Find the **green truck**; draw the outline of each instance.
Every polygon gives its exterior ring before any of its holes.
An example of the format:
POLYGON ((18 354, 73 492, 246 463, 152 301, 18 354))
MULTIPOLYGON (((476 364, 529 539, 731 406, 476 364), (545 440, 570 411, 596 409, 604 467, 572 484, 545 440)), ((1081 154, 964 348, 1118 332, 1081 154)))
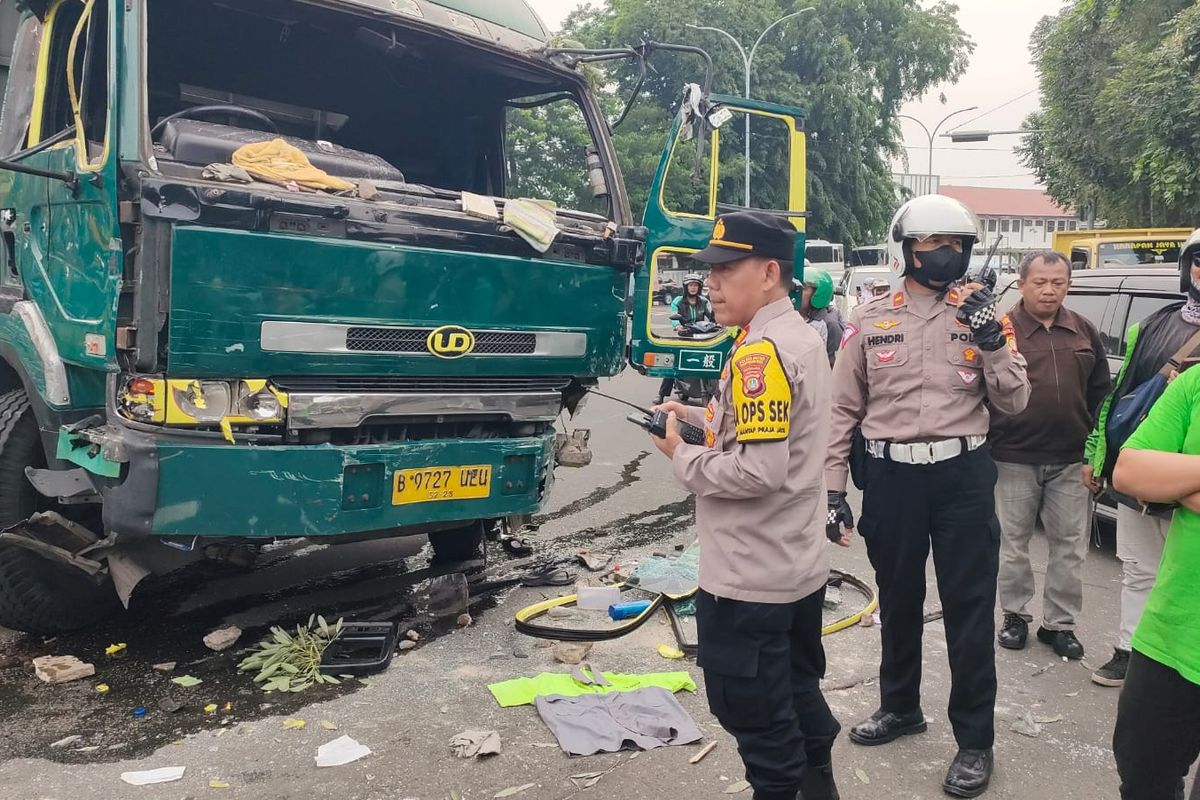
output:
MULTIPOLYGON (((139 580, 204 558, 235 560, 266 542, 295 537, 330 543, 427 533, 436 558, 463 562, 479 555, 484 533, 502 524, 519 525, 545 503, 562 445, 553 426, 564 410, 573 413, 597 379, 619 373, 628 357, 654 373, 664 355, 695 352, 694 344, 656 340, 648 311, 656 253, 699 248, 718 208, 719 171, 720 104, 703 95, 681 109, 658 179, 705 208, 650 213, 648 230, 633 221, 606 118, 578 65, 589 59, 548 49, 546 29, 523 0, 24 0, 12 25, 0 138, 0 626, 43 634, 85 626, 128 600, 139 580), (577 181, 549 183, 545 164, 577 163, 577 181), (631 284, 639 289, 630 350, 626 306, 631 284), (245 154, 271 141, 272 152, 251 164, 245 154)), ((728 100, 728 109, 784 125, 788 186, 764 207, 803 212, 803 135, 797 112, 728 100)))

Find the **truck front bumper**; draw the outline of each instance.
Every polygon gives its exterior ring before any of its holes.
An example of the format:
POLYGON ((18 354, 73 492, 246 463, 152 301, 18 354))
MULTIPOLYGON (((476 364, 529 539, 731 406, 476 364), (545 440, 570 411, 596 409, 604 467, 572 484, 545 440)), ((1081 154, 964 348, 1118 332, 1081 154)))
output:
POLYGON ((123 443, 130 457, 122 478, 106 482, 102 489, 106 529, 124 535, 270 538, 275 537, 314 537, 382 533, 402 534, 464 521, 538 512, 553 480, 554 433, 513 439, 445 439, 362 446, 312 445, 262 446, 182 441, 126 430, 123 443), (488 497, 393 504, 393 482, 396 471, 403 469, 490 465, 491 485, 488 497))

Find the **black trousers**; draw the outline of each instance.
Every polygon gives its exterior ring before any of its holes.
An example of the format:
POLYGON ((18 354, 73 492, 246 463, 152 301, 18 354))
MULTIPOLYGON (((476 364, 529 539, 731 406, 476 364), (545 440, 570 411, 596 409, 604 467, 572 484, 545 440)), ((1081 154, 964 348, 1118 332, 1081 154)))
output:
POLYGON ((779 604, 754 603, 718 598, 701 590, 696 601, 699 644, 698 665, 703 669, 710 709, 724 728, 735 738, 756 800, 795 800, 807 765, 823 766, 830 763, 832 746, 840 728, 820 690, 819 682, 824 675, 826 664, 821 637, 823 603, 825 587, 795 603, 779 604))
POLYGON ((994 711, 997 686, 994 641, 1000 528, 994 512, 995 465, 985 447, 934 465, 911 465, 867 457, 863 509, 858 529, 866 545, 880 594, 882 657, 880 669, 881 709, 902 714, 919 709, 922 660, 923 610, 926 593, 926 565, 931 548, 943 614, 952 679, 948 716, 960 748, 983 749, 992 747, 994 739, 994 711))
MULTIPOLYGON (((1200 752, 1200 686, 1189 681, 1173 669, 1135 650, 1132 654, 1119 702, 1113 741, 1113 747, 1121 782, 1120 793, 1122 800, 1183 800, 1184 777, 1200 752)), ((1200 796, 1198 787, 1191 796, 1200 796)))
POLYGON ((665 400, 670 400, 674 389, 675 379, 673 378, 663 378, 657 395, 665 400))

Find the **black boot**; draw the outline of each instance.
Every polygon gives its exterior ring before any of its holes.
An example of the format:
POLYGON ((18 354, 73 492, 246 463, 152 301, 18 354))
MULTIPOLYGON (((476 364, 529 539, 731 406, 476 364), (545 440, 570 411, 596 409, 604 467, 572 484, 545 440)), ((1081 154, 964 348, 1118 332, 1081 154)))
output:
POLYGON ((1005 613, 1003 626, 997 636, 998 643, 1002 648, 1016 650, 1023 649, 1026 645, 1028 633, 1028 623, 1023 617, 1014 613, 1005 613))
POLYGON ((897 714, 880 710, 876 712, 868 719, 854 726, 849 733, 849 738, 855 743, 868 746, 885 744, 902 736, 922 733, 927 730, 927 724, 920 709, 906 714, 897 714))
POLYGON ((993 752, 990 748, 985 750, 959 749, 948 770, 943 786, 944 792, 955 797, 972 798, 979 796, 987 789, 993 769, 993 752))
POLYGON ((1074 660, 1081 660, 1084 656, 1084 648, 1072 631, 1051 631, 1041 626, 1037 633, 1038 641, 1051 645, 1055 653, 1059 656, 1074 660))
POLYGON ((837 789, 831 764, 820 766, 809 765, 806 769, 797 800, 841 800, 837 789))

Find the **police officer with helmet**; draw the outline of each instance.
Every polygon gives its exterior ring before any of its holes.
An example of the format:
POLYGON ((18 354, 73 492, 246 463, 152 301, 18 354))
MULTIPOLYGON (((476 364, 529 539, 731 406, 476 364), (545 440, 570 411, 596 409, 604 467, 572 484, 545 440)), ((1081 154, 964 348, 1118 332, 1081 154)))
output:
POLYGON ((823 598, 829 570, 825 524, 824 459, 830 421, 830 367, 820 337, 794 309, 790 298, 796 230, 787 220, 760 212, 739 212, 718 217, 709 246, 693 257, 710 265, 710 298, 719 324, 742 329, 723 372, 717 394, 705 410, 668 402, 668 436, 652 441, 671 460, 675 478, 696 497, 696 520, 701 544, 697 601, 698 657, 713 714, 734 737, 756 800, 837 800, 831 761, 832 745, 840 729, 820 690, 826 662, 821 640, 823 598), (705 428, 705 444, 685 444, 678 434, 677 419, 705 428))
POLYGON ((893 218, 888 244, 889 266, 903 280, 891 293, 854 308, 834 371, 832 429, 826 464, 829 533, 847 540, 855 525, 845 494, 852 434, 858 426, 866 442, 863 511, 858 527, 876 574, 882 616, 881 705, 876 713, 850 730, 850 739, 861 745, 880 745, 927 730, 920 702, 926 563, 932 549, 953 678, 948 713, 959 749, 942 784, 947 795, 972 798, 985 792, 992 772, 996 686, 994 627, 1000 533, 994 510, 995 466, 985 445, 990 407, 1011 415, 1022 412, 1031 394, 1024 359, 1018 354, 1010 323, 997 317, 993 293, 978 283, 959 288, 980 230, 976 215, 954 199, 930 194, 906 202, 893 218))

